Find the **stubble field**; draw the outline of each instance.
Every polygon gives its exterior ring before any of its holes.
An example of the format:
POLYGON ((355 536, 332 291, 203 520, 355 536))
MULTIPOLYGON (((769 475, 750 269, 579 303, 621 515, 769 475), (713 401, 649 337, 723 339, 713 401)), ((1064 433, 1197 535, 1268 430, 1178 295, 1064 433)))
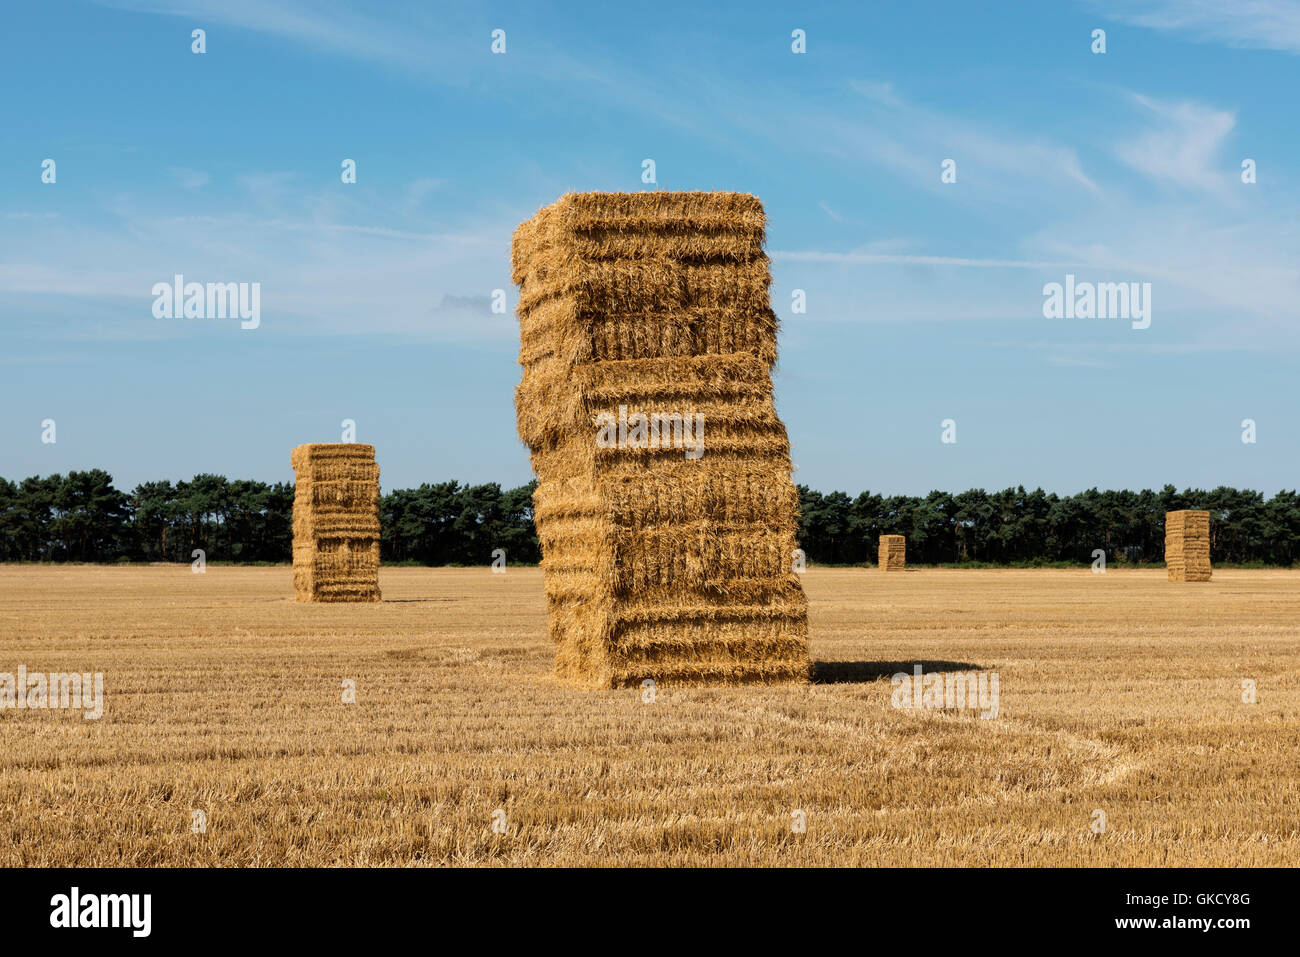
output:
POLYGON ((918 570, 884 576, 873 569, 810 569, 806 575, 817 680, 804 687, 661 689, 649 704, 638 690, 582 693, 553 680, 539 570, 383 568, 381 605, 296 605, 289 568, 85 567, 0 566, 0 670, 104 672, 104 716, 86 721, 79 711, 0 710, 0 865, 256 866, 261 865, 1295 865, 1300 862, 1300 572, 1218 570, 1210 584, 1170 585, 1161 570, 918 570), (999 675, 999 715, 893 708, 891 675, 920 661, 927 671, 980 669, 999 675), (1258 703, 1242 702, 1243 679, 1257 683, 1258 703), (355 704, 344 704, 344 680, 355 682, 355 704), (796 809, 804 812, 805 834, 792 829, 796 809), (206 815, 206 831, 194 832, 195 810, 206 815))

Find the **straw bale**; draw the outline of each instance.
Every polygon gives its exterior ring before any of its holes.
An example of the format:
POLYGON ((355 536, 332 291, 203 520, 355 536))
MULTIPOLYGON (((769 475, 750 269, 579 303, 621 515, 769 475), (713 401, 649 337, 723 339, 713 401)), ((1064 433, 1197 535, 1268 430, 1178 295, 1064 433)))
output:
POLYGON ((1165 552, 1168 580, 1176 582, 1209 582, 1212 576, 1212 567, 1210 557, 1210 516, 1207 510, 1179 510, 1166 513, 1165 520, 1166 539, 1165 552))
POLYGON ((901 571, 905 569, 905 536, 893 534, 879 536, 878 568, 882 571, 901 571))
POLYGON ((293 516, 293 572, 296 600, 310 602, 379 602, 379 469, 375 462, 373 445, 351 444, 305 444, 294 449, 290 457, 296 476, 293 516))
POLYGON ((521 287, 519 304, 521 381, 515 393, 519 427, 539 479, 534 505, 557 673, 573 685, 598 688, 635 685, 646 678, 669 683, 740 683, 808 680, 806 599, 793 568, 798 497, 790 476, 790 442, 773 404, 771 368, 776 358, 777 321, 769 303, 770 267, 763 251, 765 216, 758 198, 741 193, 568 194, 517 228, 512 249, 512 274, 521 287), (595 441, 602 414, 615 415, 627 413, 703 416, 703 453, 692 458, 670 440, 650 448, 602 447, 595 441))

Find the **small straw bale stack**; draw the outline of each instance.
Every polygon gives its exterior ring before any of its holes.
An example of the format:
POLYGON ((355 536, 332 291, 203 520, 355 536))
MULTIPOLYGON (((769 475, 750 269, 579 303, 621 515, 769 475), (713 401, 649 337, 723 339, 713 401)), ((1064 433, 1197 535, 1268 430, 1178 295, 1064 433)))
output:
POLYGON ((296 476, 293 516, 293 571, 296 600, 311 602, 380 602, 378 575, 380 546, 379 499, 379 471, 371 444, 303 444, 292 451, 291 460, 296 476))
POLYGON ((534 507, 558 677, 571 685, 590 688, 632 687, 647 679, 669 684, 802 682, 810 676, 805 595, 793 567, 798 506, 786 431, 775 411, 770 370, 776 358, 777 321, 769 302, 770 267, 763 249, 766 218, 758 198, 734 192, 569 193, 516 229, 512 250, 513 280, 520 285, 521 382, 516 391, 518 426, 539 479, 534 507), (653 414, 683 417, 686 432, 669 434, 666 427, 638 446, 635 428, 611 446, 600 422, 653 414))
POLYGON ((881 571, 901 571, 905 569, 905 552, 906 538, 902 535, 881 535, 879 539, 878 566, 881 571))
POLYGON ((1181 510, 1167 512, 1165 518, 1165 559, 1169 582, 1209 582, 1213 573, 1210 558, 1210 516, 1207 510, 1181 510))

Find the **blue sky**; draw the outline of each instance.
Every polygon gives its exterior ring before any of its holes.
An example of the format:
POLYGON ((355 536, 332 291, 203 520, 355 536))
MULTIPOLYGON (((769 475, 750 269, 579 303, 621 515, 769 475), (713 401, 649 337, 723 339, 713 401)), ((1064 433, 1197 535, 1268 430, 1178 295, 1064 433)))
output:
POLYGON ((126 1, 27 5, 7 10, 0 52, 0 476, 106 467, 122 486, 208 471, 264 480, 292 479, 288 450, 305 441, 337 441, 345 417, 377 448, 385 489, 451 479, 520 485, 532 475, 514 424, 517 324, 488 308, 494 288, 515 304, 507 257, 513 227, 569 189, 642 190, 642 159, 654 158, 659 189, 737 189, 761 196, 768 212, 774 307, 783 322, 777 404, 791 434, 798 480, 818 488, 908 493, 1023 484, 1066 493, 1090 487, 1247 486, 1270 492, 1296 486, 1300 443, 1300 215, 1300 4, 1184 2, 765 4, 326 3, 126 1), (262 326, 247 331, 231 320, 154 319, 152 287, 179 272, 196 281, 260 282, 262 326), (1070 273, 1082 281, 1152 283, 1152 322, 1043 318, 1043 286, 1070 273), (940 443, 944 418, 957 420, 957 444, 940 443), (345 158, 357 161, 357 183, 339 181, 345 158), (1257 183, 1241 183, 1244 158, 1257 161, 1257 183), (1257 421, 1257 443, 1241 443, 1244 418, 1257 421), (806 291, 807 313, 791 313, 792 290, 806 291), (191 53, 193 29, 205 29, 207 53, 191 53), (40 442, 44 419, 56 420, 57 443, 40 442), (506 31, 506 54, 491 53, 492 30, 506 31), (793 29, 806 31, 807 53, 791 52, 793 29), (943 160, 956 161, 957 182, 940 182, 943 160), (1106 30, 1106 53, 1092 53, 1092 30, 1106 30), (41 183, 44 159, 56 160, 56 183, 41 183))

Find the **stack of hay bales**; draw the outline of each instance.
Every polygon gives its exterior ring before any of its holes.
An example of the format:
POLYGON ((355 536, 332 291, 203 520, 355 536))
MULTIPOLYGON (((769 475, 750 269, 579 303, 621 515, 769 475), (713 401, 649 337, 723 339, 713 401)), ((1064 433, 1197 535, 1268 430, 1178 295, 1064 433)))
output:
POLYGON ((305 444, 294 449, 290 458, 297 477, 293 510, 293 569, 296 600, 313 602, 380 602, 379 577, 379 469, 374 460, 374 449, 372 445, 352 444, 305 444))
POLYGON ((1180 510, 1165 513, 1165 558, 1169 582, 1205 582, 1211 580, 1212 572, 1210 557, 1210 516, 1208 511, 1198 510, 1180 510))
POLYGON ((766 217, 757 197, 734 193, 569 193, 516 229, 512 252, 513 280, 520 285, 521 381, 516 393, 518 424, 540 482, 533 498, 558 675, 572 685, 594 688, 634 686, 646 679, 669 683, 764 683, 808 680, 806 600, 793 566, 798 498, 792 483, 788 436, 774 409, 770 369, 776 358, 777 321, 769 302, 770 269, 763 248, 766 217), (685 428, 645 437, 636 425, 638 414, 680 416, 685 428))
POLYGON ((878 566, 881 571, 901 571, 905 569, 905 535, 881 535, 879 541, 878 566))

